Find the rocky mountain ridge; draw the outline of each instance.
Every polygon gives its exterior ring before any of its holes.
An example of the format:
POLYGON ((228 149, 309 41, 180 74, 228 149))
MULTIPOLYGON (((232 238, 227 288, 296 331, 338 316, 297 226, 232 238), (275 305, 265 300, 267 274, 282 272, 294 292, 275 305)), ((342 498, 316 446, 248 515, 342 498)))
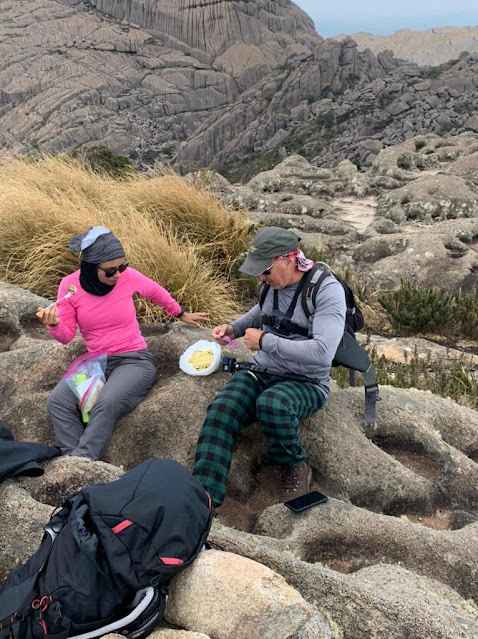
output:
POLYGON ((39 149, 46 152, 71 151, 84 145, 103 143, 116 152, 126 152, 150 165, 158 155, 168 159, 180 141, 188 138, 206 116, 218 108, 234 102, 240 94, 290 55, 309 54, 320 40, 306 14, 288 0, 273 3, 261 0, 250 3, 228 2, 202 3, 176 0, 165 3, 88 2, 45 0, 30 0, 20 3, 7 0, 1 5, 0 40, 0 119, 1 123, 0 146, 7 150, 24 153, 39 149), (204 21, 211 24, 211 32, 205 32, 204 21))
POLYGON ((243 94, 234 105, 226 107, 204 122, 194 135, 182 144, 177 157, 177 166, 183 170, 204 158, 204 164, 225 171, 225 175, 239 181, 264 168, 270 168, 279 160, 278 151, 282 146, 286 153, 299 152, 317 166, 333 166, 344 158, 369 167, 380 150, 421 134, 436 133, 444 136, 478 129, 478 54, 465 55, 457 62, 432 69, 395 59, 388 51, 375 57, 370 51, 359 52, 356 43, 349 38, 340 42, 330 39, 318 45, 313 57, 297 63, 291 69, 274 71, 260 83, 243 94), (262 113, 261 121, 253 117, 256 112, 262 113))
POLYGON ((114 151, 128 155, 142 169, 164 162, 183 172, 203 166, 225 169, 229 177, 243 178, 278 163, 281 154, 299 152, 318 165, 335 163, 346 157, 367 166, 382 147, 395 144, 416 134, 476 130, 476 55, 465 56, 453 67, 423 68, 396 58, 388 51, 374 55, 370 50, 360 51, 352 39, 323 41, 315 32, 311 20, 289 0, 238 2, 198 2, 179 0, 136 2, 101 0, 27 0, 21 3, 4 0, 0 25, 0 147, 5 152, 69 152, 89 145, 104 144, 114 151))
POLYGON ((478 26, 457 27, 447 26, 420 31, 404 28, 388 35, 377 35, 365 32, 352 33, 347 35, 343 34, 333 35, 334 39, 341 40, 349 36, 356 41, 360 51, 369 48, 375 55, 386 50, 392 50, 396 56, 421 65, 439 65, 456 58, 463 52, 478 53, 478 26))

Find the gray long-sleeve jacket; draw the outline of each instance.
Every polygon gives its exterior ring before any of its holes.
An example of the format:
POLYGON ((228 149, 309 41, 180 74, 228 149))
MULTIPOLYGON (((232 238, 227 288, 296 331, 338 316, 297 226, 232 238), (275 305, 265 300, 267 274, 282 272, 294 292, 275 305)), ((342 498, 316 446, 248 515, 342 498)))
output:
MULTIPOLYGON (((262 341, 262 348, 251 360, 265 372, 292 373, 303 375, 316 380, 327 397, 329 393, 329 375, 332 361, 344 331, 346 311, 345 295, 342 285, 332 275, 324 280, 317 295, 313 323, 313 340, 302 335, 292 334, 285 337, 274 334, 270 326, 262 326, 261 314, 273 315, 273 290, 269 289, 262 308, 257 304, 244 315, 231 323, 235 337, 243 336, 247 328, 262 328, 266 333, 262 341)), ((279 311, 286 314, 298 285, 296 283, 278 291, 279 311)), ((300 293, 291 321, 307 329, 309 322, 302 308, 300 293)))

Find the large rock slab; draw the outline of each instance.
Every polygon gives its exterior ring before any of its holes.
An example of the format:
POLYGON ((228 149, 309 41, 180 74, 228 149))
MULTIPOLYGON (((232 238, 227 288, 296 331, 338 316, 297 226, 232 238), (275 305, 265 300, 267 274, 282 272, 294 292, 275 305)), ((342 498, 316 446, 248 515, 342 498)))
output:
POLYGON ((448 290, 468 292, 477 291, 478 254, 476 250, 476 239, 478 235, 478 220, 472 219, 449 220, 439 223, 428 223, 390 235, 382 235, 368 239, 355 248, 352 254, 353 259, 364 275, 369 275, 377 289, 386 291, 399 288, 402 279, 410 281, 412 285, 421 288, 430 288, 438 285, 448 290))
POLYGON ((326 613, 333 635, 342 636, 346 639, 369 639, 373 637, 385 637, 389 639, 406 639, 411 636, 415 639, 436 639, 476 638, 478 634, 478 619, 475 604, 434 579, 425 578, 396 565, 383 564, 348 575, 331 570, 320 563, 309 563, 301 560, 287 546, 287 542, 269 537, 247 534, 215 524, 210 538, 215 547, 242 555, 263 563, 282 575, 299 590, 307 601, 313 602, 326 613))
POLYGON ((297 591, 290 587, 283 578, 261 565, 233 554, 210 550, 200 555, 193 565, 175 578, 170 589, 170 597, 166 611, 166 619, 170 622, 189 629, 195 628, 209 635, 215 639, 287 639, 307 622, 312 615, 312 609, 302 598, 297 591))
POLYGON ((378 213, 395 221, 406 220, 441 220, 471 217, 478 217, 478 188, 468 185, 464 178, 453 175, 439 175, 434 176, 428 175, 419 178, 411 183, 393 191, 382 194, 378 200, 378 213))
POLYGON ((471 524, 458 531, 433 530, 420 524, 403 519, 381 515, 332 499, 326 503, 311 509, 298 517, 280 505, 271 506, 260 516, 254 530, 257 534, 288 542, 282 546, 312 565, 319 562, 340 572, 354 574, 365 566, 397 563, 414 572, 446 584, 465 597, 476 599, 478 592, 476 585, 478 567, 473 558, 478 542, 478 523, 471 524))

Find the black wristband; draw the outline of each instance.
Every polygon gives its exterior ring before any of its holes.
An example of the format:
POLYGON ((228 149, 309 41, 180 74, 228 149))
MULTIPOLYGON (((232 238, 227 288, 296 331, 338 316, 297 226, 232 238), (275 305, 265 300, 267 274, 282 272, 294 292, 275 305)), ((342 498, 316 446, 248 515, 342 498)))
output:
POLYGON ((258 341, 259 349, 262 350, 262 345, 263 339, 266 333, 267 332, 263 331, 260 336, 258 341))
POLYGON ((179 319, 180 318, 184 315, 185 312, 183 308, 181 306, 181 310, 180 311, 175 317, 179 319))

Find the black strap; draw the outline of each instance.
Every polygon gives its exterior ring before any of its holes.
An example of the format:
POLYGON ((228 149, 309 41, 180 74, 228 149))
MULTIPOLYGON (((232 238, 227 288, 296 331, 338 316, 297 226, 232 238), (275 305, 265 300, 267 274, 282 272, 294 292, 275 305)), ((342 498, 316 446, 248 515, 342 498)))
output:
POLYGON ((364 418, 366 423, 372 423, 376 421, 376 403, 379 399, 379 388, 376 381, 373 365, 371 363, 370 366, 364 374, 365 403, 364 418))
POLYGON ((270 285, 266 282, 262 282, 261 285, 260 289, 259 304, 260 309, 262 310, 263 304, 264 306, 265 299, 270 288, 270 285))
POLYGON ((319 269, 316 267, 310 271, 310 276, 308 279, 308 284, 302 297, 302 309, 308 319, 315 309, 317 294, 324 280, 328 277, 332 275, 330 271, 325 270, 317 277, 317 273, 319 269))
POLYGON ((307 377, 303 375, 290 372, 285 373, 267 369, 259 366, 252 362, 236 362, 236 370, 246 370, 260 374, 264 374, 291 380, 311 383, 315 385, 319 385, 319 380, 307 377))
MULTIPOLYGON (((289 330, 287 334, 296 334, 308 337, 309 333, 308 327, 307 329, 291 321, 288 325, 289 330)), ((268 326, 272 327, 271 332, 275 334, 274 327, 274 316, 270 316, 262 313, 261 318, 261 322, 263 326, 268 326)), ((280 336, 285 336, 281 332, 280 336)))
MULTIPOLYGON (((299 297, 305 285, 309 278, 307 277, 308 273, 306 271, 302 276, 296 289, 295 293, 291 302, 288 309, 284 315, 284 318, 289 319, 293 316, 297 303, 299 297)), ((273 310, 274 314, 279 311, 278 296, 278 290, 274 288, 274 293, 273 310)))

